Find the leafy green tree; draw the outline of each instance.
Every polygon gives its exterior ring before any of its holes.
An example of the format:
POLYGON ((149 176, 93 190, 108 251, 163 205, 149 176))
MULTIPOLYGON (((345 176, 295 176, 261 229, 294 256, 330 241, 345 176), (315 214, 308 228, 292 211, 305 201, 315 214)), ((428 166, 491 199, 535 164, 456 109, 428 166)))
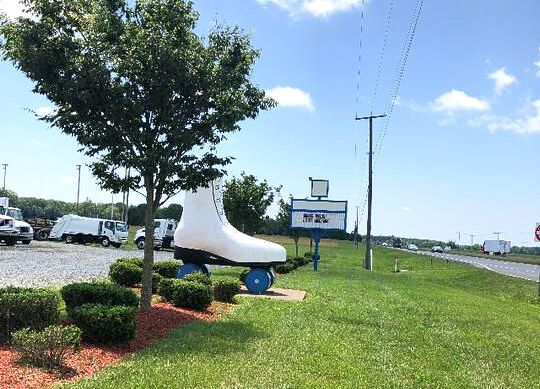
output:
POLYGON ((275 193, 280 191, 280 187, 274 188, 268 184, 266 180, 259 182, 254 175, 248 175, 242 171, 240 178, 235 178, 225 183, 225 188, 223 198, 224 206, 228 221, 240 231, 250 235, 255 234, 262 224, 264 216, 268 208, 273 202, 275 193))
POLYGON ((278 214, 275 220, 280 224, 282 228, 283 234, 289 236, 294 241, 295 245, 295 249, 296 257, 299 255, 298 251, 298 247, 299 239, 301 235, 301 230, 289 229, 290 221, 290 209, 291 205, 282 199, 280 199, 278 204, 279 208, 278 214))
POLYGON ((249 36, 236 27, 216 26, 205 39, 194 33, 199 16, 189 0, 22 0, 30 16, 9 20, 4 17, 0 22, 0 49, 4 60, 10 61, 34 83, 34 91, 47 97, 55 106, 54 112, 40 119, 76 139, 84 153, 94 161, 89 166, 102 188, 118 193, 130 189, 142 194, 146 198, 145 219, 146 231, 141 303, 141 310, 151 310, 151 287, 154 256, 152 247, 154 215, 159 206, 180 190, 191 190, 223 174, 222 167, 230 162, 230 158, 217 156, 215 148, 228 134, 240 129, 239 122, 257 116, 260 111, 276 104, 251 82, 251 70, 260 52, 252 47, 249 36), (122 173, 130 168, 129 178, 122 173))
POLYGON ((10 206, 12 206, 16 207, 18 202, 19 197, 18 197, 17 193, 11 190, 0 188, 0 197, 5 197, 9 198, 9 199, 10 206))
POLYGON ((182 205, 173 203, 166 207, 159 208, 156 212, 156 218, 163 219, 169 219, 180 220, 181 214, 182 216, 183 209, 182 205))

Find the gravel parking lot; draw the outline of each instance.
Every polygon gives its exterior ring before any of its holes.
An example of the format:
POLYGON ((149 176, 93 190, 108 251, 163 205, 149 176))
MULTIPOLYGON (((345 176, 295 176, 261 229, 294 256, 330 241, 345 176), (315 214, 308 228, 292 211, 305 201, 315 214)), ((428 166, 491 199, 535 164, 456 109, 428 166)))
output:
MULTIPOLYGON (((62 285, 70 282, 85 281, 106 277, 110 264, 119 258, 127 256, 142 257, 144 251, 137 250, 133 251, 111 248, 106 248, 64 243, 32 241, 30 245, 18 245, 11 247, 0 245, 0 286, 23 286, 28 287, 62 285)), ((169 251, 155 251, 155 261, 169 260, 173 259, 173 253, 169 251)))

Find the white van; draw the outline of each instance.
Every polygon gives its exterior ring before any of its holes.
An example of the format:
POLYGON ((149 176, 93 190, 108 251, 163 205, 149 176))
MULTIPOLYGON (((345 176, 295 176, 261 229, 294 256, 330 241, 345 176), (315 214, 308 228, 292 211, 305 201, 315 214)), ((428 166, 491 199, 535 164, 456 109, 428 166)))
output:
POLYGON ((18 231, 14 224, 14 219, 8 216, 2 215, 0 213, 0 241, 5 243, 6 245, 11 246, 15 245, 17 241, 18 237, 18 231))
MULTIPOLYGON (((174 233, 177 224, 176 220, 170 219, 154 219, 154 249, 158 250, 162 248, 174 248, 174 233)), ((134 238, 134 242, 140 250, 144 249, 145 228, 140 228, 142 229, 137 230, 134 238)))
POLYGON ((99 242, 105 247, 112 245, 117 248, 123 243, 127 242, 128 231, 126 223, 120 221, 83 217, 75 215, 65 215, 59 219, 50 232, 49 239, 52 240, 64 241, 67 243, 86 243, 99 242))

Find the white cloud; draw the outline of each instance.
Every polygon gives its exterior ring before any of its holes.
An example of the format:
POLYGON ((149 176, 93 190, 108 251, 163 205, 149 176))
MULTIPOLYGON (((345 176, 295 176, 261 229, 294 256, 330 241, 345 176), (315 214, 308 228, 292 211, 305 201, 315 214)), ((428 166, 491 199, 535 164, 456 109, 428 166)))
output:
POLYGON ((257 0, 261 5, 273 4, 287 11, 292 17, 302 13, 306 13, 319 18, 326 18, 334 14, 341 12, 346 12, 361 6, 363 0, 257 0))
POLYGON ((17 0, 0 0, 0 12, 4 12, 8 17, 13 18, 19 17, 25 15, 24 10, 24 6, 17 0))
POLYGON ((539 76, 540 78, 540 60, 538 61, 537 61, 533 64, 538 68, 537 72, 537 76, 539 76))
POLYGON ((504 89, 513 84, 517 82, 516 77, 507 73, 505 67, 503 67, 491 73, 488 77, 493 80, 494 80, 495 84, 495 93, 500 96, 504 89))
POLYGON ((54 111, 54 109, 50 107, 38 107, 35 111, 38 116, 44 116, 52 114, 54 111))
POLYGON ((404 206, 400 209, 402 209, 402 211, 406 212, 410 212, 412 209, 411 208, 407 206, 404 206))
POLYGON ((449 114, 460 111, 486 111, 490 109, 490 105, 487 101, 467 95, 465 92, 453 89, 436 98, 431 104, 432 109, 439 112, 445 112, 449 114))
POLYGON ((519 111, 517 115, 511 117, 496 115, 483 115, 467 120, 466 124, 471 127, 483 127, 487 129, 491 132, 502 131, 507 131, 523 135, 528 134, 540 134, 540 99, 530 102, 530 101, 519 111))
POLYGON ((265 91, 266 95, 277 101, 278 104, 285 107, 295 107, 304 108, 313 111, 314 109, 314 105, 311 97, 309 93, 305 92, 300 89, 291 87, 277 87, 265 91))

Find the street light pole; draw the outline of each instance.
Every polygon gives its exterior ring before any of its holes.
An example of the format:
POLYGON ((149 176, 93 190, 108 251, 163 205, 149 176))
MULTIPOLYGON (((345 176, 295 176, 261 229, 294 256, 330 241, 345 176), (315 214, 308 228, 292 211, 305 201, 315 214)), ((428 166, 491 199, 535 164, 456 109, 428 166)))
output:
POLYGON ((81 165, 79 164, 80 165, 76 165, 76 167, 78 171, 78 182, 77 193, 76 210, 77 216, 78 214, 79 205, 80 187, 80 181, 81 169, 81 165))
POLYGON ((497 235, 497 241, 501 240, 500 239, 500 235, 504 233, 502 232, 493 232, 493 234, 497 235))
POLYGON ((8 164, 6 163, 2 164, 2 166, 4 171, 3 180, 3 188, 5 191, 6 187, 6 176, 7 168, 8 164))

